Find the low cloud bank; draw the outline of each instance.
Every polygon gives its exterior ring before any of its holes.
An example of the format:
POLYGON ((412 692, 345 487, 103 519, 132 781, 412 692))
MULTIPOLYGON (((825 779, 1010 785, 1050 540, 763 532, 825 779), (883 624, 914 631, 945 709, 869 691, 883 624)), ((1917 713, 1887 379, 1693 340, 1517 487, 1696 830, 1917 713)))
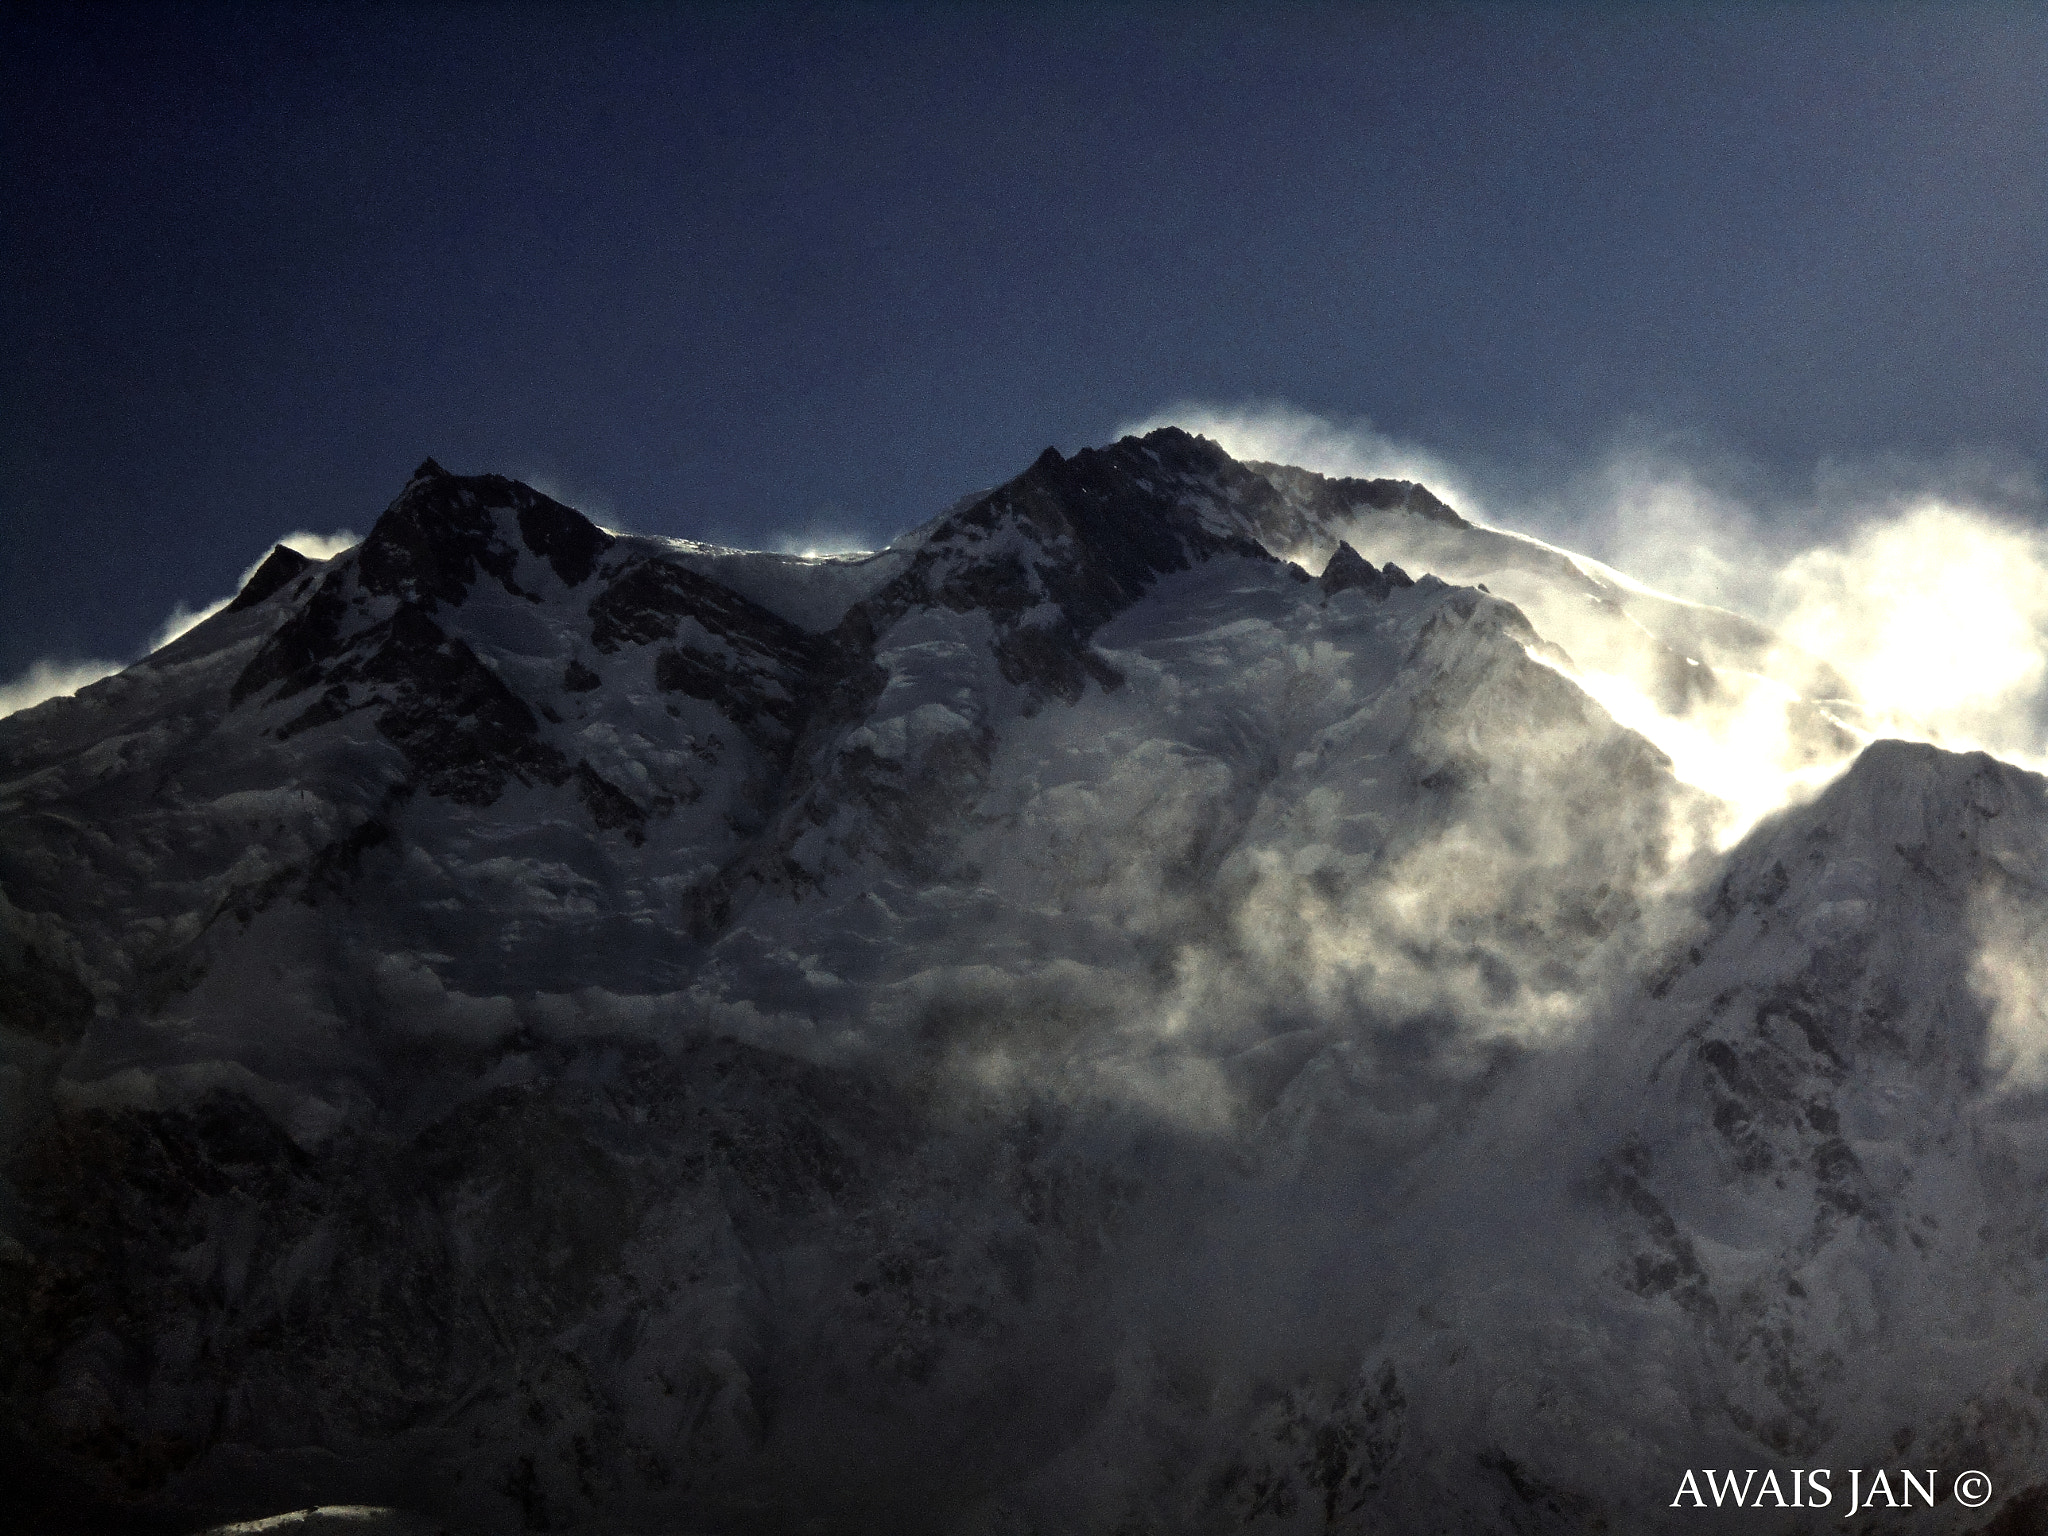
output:
MULTIPOLYGON (((195 610, 179 599, 140 653, 148 655, 169 645, 224 609, 253 575, 277 544, 285 545, 316 562, 327 560, 361 542, 361 536, 347 529, 324 534, 297 529, 273 541, 240 573, 231 592, 195 610)), ((18 677, 0 684, 0 719, 55 698, 69 696, 131 664, 126 661, 37 659, 18 677)))

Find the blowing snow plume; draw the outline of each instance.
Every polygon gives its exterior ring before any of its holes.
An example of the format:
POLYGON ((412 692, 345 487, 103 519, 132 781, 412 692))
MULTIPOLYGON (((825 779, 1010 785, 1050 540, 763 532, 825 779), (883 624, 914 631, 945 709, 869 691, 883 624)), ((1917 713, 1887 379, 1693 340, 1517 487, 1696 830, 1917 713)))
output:
POLYGON ((33 707, 52 698, 67 696, 120 670, 124 663, 94 660, 58 661, 39 659, 15 679, 0 685, 0 718, 33 707))
POLYGON ((1874 730, 1965 750, 1979 748, 2014 761, 2038 765, 2048 760, 2048 539, 2035 529, 1944 502, 1926 501, 1864 523, 1844 543, 1803 551, 1784 567, 1776 583, 1772 620, 1793 644, 1828 659, 1850 683, 1874 730))
MULTIPOLYGON (((195 610, 179 600, 142 649, 146 656, 175 642, 203 622, 226 609, 277 546, 293 549, 315 562, 323 562, 360 542, 360 535, 344 529, 325 535, 298 529, 274 541, 237 578, 234 591, 195 610)), ((18 678, 0 685, 0 718, 55 698, 66 697, 121 670, 126 662, 37 660, 18 678)))
POLYGON ((1183 401, 1144 419, 1118 427, 1117 436, 1141 435, 1168 424, 1216 441, 1235 459, 1296 466, 1334 477, 1371 479, 1383 477, 1421 483, 1474 518, 1485 514, 1472 487, 1447 459, 1421 446, 1387 437, 1364 419, 1332 420, 1301 411, 1277 400, 1226 407, 1183 401))
MULTIPOLYGON (((1727 487, 1741 476, 1709 460, 1703 469, 1668 448, 1625 447, 1560 491, 1446 495, 1462 513, 1499 518, 1476 539, 1430 530, 1356 527, 1354 543, 1374 557, 1405 559, 1454 580, 1481 581, 1516 602, 1568 655, 1557 663, 1620 720, 1670 755, 1678 775, 1726 804, 1715 841, 1726 848, 1772 809, 1812 796, 1878 735, 1988 751, 2028 766, 2048 758, 2048 540, 2027 520, 2042 513, 2041 487, 2030 472, 1964 460, 1950 466, 1877 465, 1857 474, 1829 465, 1809 503, 1765 501, 1727 487), (1504 527, 1520 519, 1603 558, 1589 558, 1504 527), (1823 531, 1822 539, 1801 543, 1799 529, 1823 531), (1659 646, 1626 630, 1655 630, 1659 646)), ((1440 490, 1470 482, 1437 454, 1392 440, 1364 422, 1340 423, 1271 404, 1232 409, 1185 405, 1163 414, 1248 459, 1298 463, 1332 476, 1422 478, 1440 490)))

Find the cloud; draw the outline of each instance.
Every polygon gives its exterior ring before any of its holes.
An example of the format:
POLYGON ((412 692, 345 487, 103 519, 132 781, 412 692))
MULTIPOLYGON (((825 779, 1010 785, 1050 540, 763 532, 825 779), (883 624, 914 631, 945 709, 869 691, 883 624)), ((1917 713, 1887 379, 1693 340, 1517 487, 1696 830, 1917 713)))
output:
POLYGON ((39 659, 17 678, 0 685, 0 718, 33 707, 50 699, 69 695, 121 669, 124 663, 98 660, 62 661, 39 659))
POLYGON ((1679 776, 1728 804, 1717 841, 1727 846, 1769 811, 1815 794, 1875 735, 1900 736, 1958 749, 1979 748, 2036 769, 2048 761, 2048 546, 2038 525, 2047 506, 2034 468, 1998 453, 1961 451, 1933 460, 1893 455, 1822 462, 1798 495, 1769 486, 1756 466, 1698 439, 1633 431, 1587 467, 1550 481, 1496 465, 1476 474, 1427 448, 1395 440, 1363 420, 1329 420, 1271 401, 1223 407, 1185 402, 1123 430, 1174 422, 1215 439, 1236 456, 1299 464, 1328 474, 1417 478, 1478 522, 1532 534, 1578 555, 1582 571, 1620 594, 1709 605, 1757 620, 1780 637, 1776 646, 1708 650, 1709 614, 1690 660, 1713 668, 1713 687, 1671 691, 1651 649, 1633 661, 1592 644, 1577 616, 1558 603, 1531 618, 1578 660, 1567 672, 1610 712, 1672 757, 1679 776))
MULTIPOLYGON (((274 542, 293 549, 313 561, 324 562, 362 542, 362 536, 350 530, 343 529, 324 534, 303 530, 296 530, 283 536, 274 542)), ((249 567, 237 584, 238 590, 262 563, 261 558, 249 567)))
MULTIPOLYGON (((1732 846, 1767 814, 1816 795, 1845 768, 1865 738, 1844 731, 1834 751, 1814 742, 1815 712, 1787 686, 1766 676, 1726 678, 1716 696, 1695 702, 1682 715, 1669 712, 1636 680, 1626 675, 1558 665, 1558 669, 1594 698, 1614 720, 1650 741, 1671 760, 1674 776, 1713 797, 1721 805, 1709 841, 1722 850, 1732 846)), ((1674 849, 1674 859, 1682 858, 1687 849, 1674 849)))
POLYGON ((215 600, 198 610, 191 609, 180 599, 144 648, 146 654, 151 654, 171 644, 199 625, 222 611, 232 599, 232 594, 215 600))
POLYGON ((1804 518, 1767 519, 1740 487, 1741 467, 1712 456, 1704 464, 1681 455, 1671 443, 1618 447, 1563 487, 1531 495, 1521 526, 1534 526, 1567 547, 1601 560, 1650 587, 1690 600, 1762 616, 1770 604, 1770 575, 1783 549, 1785 530, 1803 525, 1804 518))
MULTIPOLYGON (((1716 797, 1722 807, 1710 841, 1726 850, 1771 812, 1819 794, 1873 738, 1893 737, 1988 753, 2037 772, 2048 771, 2048 505, 2034 469, 1989 453, 1822 463, 1797 495, 1764 487, 1751 465, 1676 438, 1634 439, 1557 484, 1463 496, 1497 511, 1495 526, 1527 529, 1615 568, 1580 567, 1615 593, 1619 609, 1652 625, 1673 610, 1648 611, 1660 594, 1750 617, 1768 632, 1747 642, 1705 613, 1682 660, 1700 686, 1670 687, 1672 657, 1647 644, 1581 646, 1589 604, 1538 598, 1528 608, 1539 629, 1577 657, 1541 656, 1672 760, 1676 776, 1716 797)), ((1440 935, 1473 935, 1485 926, 1458 903, 1475 879, 1498 885, 1500 871, 1462 868, 1458 841, 1447 838, 1409 868, 1391 864, 1372 904, 1352 912, 1318 910, 1315 890, 1293 892, 1273 906, 1300 930, 1289 941, 1313 973, 1355 971, 1402 995, 1459 978, 1440 935), (1404 976, 1406 954, 1427 956, 1428 964, 1404 976)), ((1986 1065, 2009 1088, 2048 1084, 2048 936, 2029 907, 1976 905, 1971 984, 1990 1012, 1986 1065)), ((1361 424, 1344 426, 1274 406, 1232 410, 1185 406, 1163 414, 1242 453, 1336 473, 1384 473, 1455 487, 1458 472, 1361 424)), ((1552 1007, 1568 1029, 1589 976, 1582 972, 1551 997, 1531 988, 1510 995, 1517 1009, 1552 1007)), ((1482 1035, 1494 1004, 1483 988, 1439 1002, 1482 1035)), ((1513 949, 1486 935, 1491 951, 1517 969, 1513 949)))
POLYGON ((1420 632, 1379 628, 1367 612, 1324 614, 1311 590, 1287 619, 1244 619, 1219 639, 1168 601, 1150 623, 1098 636, 1124 686, 1015 726, 961 860, 986 903, 957 957, 925 945, 920 959, 950 964, 901 992, 902 1032, 943 1043, 952 1065, 982 1086, 1116 1104, 1192 1137, 1253 1131, 1281 1161, 1312 1160, 1323 1131, 1410 1150, 1505 1059, 1577 1040, 1636 957, 1659 946, 1657 895, 1680 878, 1666 850, 1702 839, 1702 799, 1670 783, 1643 742, 1615 728, 1583 693, 1525 659, 1506 611, 1483 600, 1420 632), (990 953, 1021 957, 1013 975, 991 970, 990 953), (1153 645, 1203 665, 1161 664, 1153 645))
POLYGON ((1979 947, 1970 974, 1971 986, 1988 1010, 1990 1030, 1985 1062, 2006 1088, 2033 1088, 2048 1085, 2048 928, 2039 903, 2028 904, 1995 891, 1985 891, 1973 901, 1970 917, 1979 947))
POLYGON ((361 542, 361 537, 350 530, 339 530, 326 534, 297 530, 280 537, 240 573, 232 591, 197 610, 192 610, 180 599, 145 648, 145 655, 162 649, 223 610, 268 558, 274 547, 284 545, 316 562, 322 562, 361 542))
POLYGON ((1918 474, 1888 485, 1876 473, 1818 475, 1814 497, 1802 504, 1760 505, 1717 487, 1687 467, 1625 456, 1603 470, 1602 495, 1585 508, 1588 531, 1605 535, 1605 557, 1654 588, 1754 617, 1778 637, 1765 653, 1720 668, 1716 687, 1673 712, 1636 678, 1582 670, 1576 678, 1611 711, 1671 755, 1681 776, 1730 802, 1724 846, 1777 806, 1811 797, 1876 736, 1919 740, 1953 750, 1980 749, 2037 772, 2048 765, 2048 537, 2025 521, 2029 482, 2010 478, 1978 505, 1926 488, 1918 474))
POLYGON ((1978 747, 2018 760, 2041 758, 2048 741, 2048 536, 1965 507, 1928 500, 1859 528, 1843 543, 1803 551, 1777 575, 1770 619, 1791 642, 1828 659, 1850 681, 1872 722, 1887 734, 1913 735, 1956 748, 1978 747))
MULTIPOLYGON (((195 610, 179 599, 140 653, 146 656, 164 648, 224 609, 280 543, 319 563, 360 543, 362 537, 347 529, 323 534, 301 529, 285 534, 264 547, 263 553, 240 573, 231 592, 195 610)), ((0 685, 0 719, 57 697, 68 696, 122 669, 129 663, 97 660, 69 661, 38 659, 20 676, 0 685)))

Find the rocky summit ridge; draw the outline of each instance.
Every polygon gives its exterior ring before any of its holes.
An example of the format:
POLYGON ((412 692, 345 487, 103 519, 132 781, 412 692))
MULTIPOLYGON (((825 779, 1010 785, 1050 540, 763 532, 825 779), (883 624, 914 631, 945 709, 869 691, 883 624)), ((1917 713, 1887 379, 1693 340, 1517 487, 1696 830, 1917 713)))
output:
MULTIPOLYGON (((194 1530, 320 1504, 380 1506, 390 1531, 1389 1532, 1667 1531, 1714 1518, 1671 1507, 1682 1474, 1703 1467, 1983 1469, 1999 1499, 1915 1513, 1916 1530, 2022 1530, 2048 1506, 2048 1120, 2032 1006, 2048 941, 2048 804, 2042 780, 1991 758, 1877 741, 1820 794, 1712 853, 1716 806, 1572 680, 1576 666, 1624 677, 1680 720, 1787 664, 1788 727, 1822 755, 1854 746, 1840 682, 1744 618, 1649 595, 1564 552, 1470 523, 1422 487, 1240 461, 1171 427, 1034 464, 869 555, 810 560, 611 532, 519 482, 422 464, 360 546, 319 563, 276 549, 224 611, 115 678, 0 722, 0 1429, 12 1505, 48 1531, 194 1530)), ((1792 1532, 1811 1511, 1742 1510, 1742 1530, 1792 1532)))

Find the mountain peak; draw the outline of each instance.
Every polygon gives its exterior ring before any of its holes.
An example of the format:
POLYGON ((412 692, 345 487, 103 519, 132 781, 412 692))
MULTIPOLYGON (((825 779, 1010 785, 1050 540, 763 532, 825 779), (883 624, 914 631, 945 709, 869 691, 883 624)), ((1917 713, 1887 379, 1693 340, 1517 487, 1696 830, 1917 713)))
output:
POLYGON ((313 562, 300 552, 280 544, 274 548, 227 607, 226 612, 238 612, 258 604, 281 589, 310 567, 313 562))
POLYGON ((1339 591, 1371 584, 1378 576, 1378 571, 1347 542, 1341 542, 1321 573, 1320 584, 1326 595, 1333 595, 1339 591))
POLYGON ((434 601, 461 602, 480 567, 520 596, 512 574, 518 556, 511 529, 500 526, 500 513, 516 513, 517 540, 550 563, 564 584, 573 587, 588 577, 610 537, 579 513, 517 481, 499 475, 455 476, 428 458, 377 522, 362 548, 360 571, 369 591, 398 593, 432 608, 434 601))
POLYGON ((1414 585, 1413 580, 1397 565, 1390 562, 1382 569, 1377 569, 1367 561, 1347 542, 1340 542, 1318 581, 1327 599, 1344 590, 1365 589, 1376 597, 1384 597, 1394 590, 1414 585))
POLYGON ((1456 529, 1473 526, 1421 483, 1391 478, 1361 479, 1329 476, 1295 466, 1247 459, 1245 467, 1262 476, 1312 516, 1328 519, 1376 513, 1405 513, 1456 529))

